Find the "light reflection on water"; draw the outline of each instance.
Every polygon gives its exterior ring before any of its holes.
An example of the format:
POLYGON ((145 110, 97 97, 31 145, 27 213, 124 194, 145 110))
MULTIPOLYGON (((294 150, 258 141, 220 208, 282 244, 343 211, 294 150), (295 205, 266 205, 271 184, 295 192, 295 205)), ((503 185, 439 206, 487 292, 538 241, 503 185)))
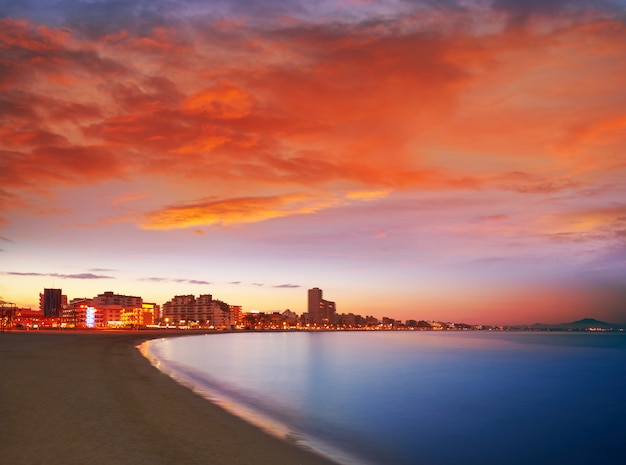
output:
POLYGON ((314 438, 311 444, 333 446, 327 452, 338 457, 338 450, 346 451, 343 462, 365 463, 364 456, 376 464, 413 465, 481 464, 624 463, 619 448, 626 431, 626 335, 613 333, 394 332, 274 332, 265 333, 238 333, 166 339, 150 343, 149 350, 162 364, 212 396, 214 400, 226 399, 264 414, 262 423, 275 425, 275 431, 314 438))

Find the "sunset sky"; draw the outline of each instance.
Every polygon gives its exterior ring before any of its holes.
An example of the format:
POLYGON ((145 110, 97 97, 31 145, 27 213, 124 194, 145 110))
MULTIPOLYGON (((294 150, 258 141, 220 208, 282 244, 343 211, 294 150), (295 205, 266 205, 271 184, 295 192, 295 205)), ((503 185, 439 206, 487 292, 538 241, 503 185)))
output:
POLYGON ((342 313, 487 324, 558 323, 589 317, 617 323, 626 323, 626 2, 606 0, 392 0, 388 1, 186 0, 0 0, 0 300, 38 309, 38 294, 48 287, 62 288, 67 297, 92 297, 105 291, 140 296, 159 305, 178 294, 210 294, 246 310, 306 312, 306 290, 317 285, 342 313))

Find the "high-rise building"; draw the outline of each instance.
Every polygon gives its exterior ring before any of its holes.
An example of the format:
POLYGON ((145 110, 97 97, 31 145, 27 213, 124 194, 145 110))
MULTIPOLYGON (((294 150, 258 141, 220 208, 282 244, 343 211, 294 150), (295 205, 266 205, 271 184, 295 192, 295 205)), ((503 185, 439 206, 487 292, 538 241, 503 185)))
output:
POLYGON ((335 302, 323 299, 323 291, 316 287, 308 290, 308 307, 309 321, 314 324, 319 325, 328 325, 334 323, 336 309, 335 302))
POLYGON ((40 295, 40 310, 44 312, 44 317, 60 317, 64 303, 67 304, 67 297, 62 295, 62 289, 44 289, 44 293, 40 295))

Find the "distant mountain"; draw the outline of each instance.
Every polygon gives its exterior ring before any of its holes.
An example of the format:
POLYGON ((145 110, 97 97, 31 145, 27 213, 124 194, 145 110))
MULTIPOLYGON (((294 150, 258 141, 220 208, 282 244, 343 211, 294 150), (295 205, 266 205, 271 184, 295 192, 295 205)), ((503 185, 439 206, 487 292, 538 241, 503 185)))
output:
POLYGON ((586 318, 574 322, 557 324, 552 324, 536 323, 527 327, 528 329, 543 330, 592 330, 596 329, 601 330, 613 330, 626 329, 626 326, 601 321, 591 318, 586 318))
POLYGON ((578 329, 600 328, 603 329, 617 329, 621 326, 601 321, 591 318, 586 318, 571 323, 561 324, 567 328, 578 329))

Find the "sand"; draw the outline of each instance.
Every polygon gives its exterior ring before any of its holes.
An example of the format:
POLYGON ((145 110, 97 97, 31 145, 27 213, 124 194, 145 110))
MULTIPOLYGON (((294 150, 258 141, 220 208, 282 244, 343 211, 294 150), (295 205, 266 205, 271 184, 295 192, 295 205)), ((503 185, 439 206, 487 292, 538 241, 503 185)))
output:
POLYGON ((141 465, 185 465, 189 464, 222 465, 333 465, 329 461, 286 441, 271 436, 196 394, 163 374, 138 352, 136 346, 143 341, 157 336, 148 332, 13 332, 0 334, 0 463, 10 465, 141 465))

